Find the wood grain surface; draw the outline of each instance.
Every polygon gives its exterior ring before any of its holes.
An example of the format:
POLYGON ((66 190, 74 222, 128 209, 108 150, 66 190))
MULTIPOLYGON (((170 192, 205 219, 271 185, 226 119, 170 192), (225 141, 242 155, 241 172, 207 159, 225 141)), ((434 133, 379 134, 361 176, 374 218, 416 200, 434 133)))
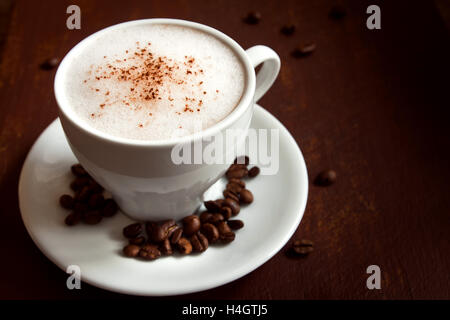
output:
POLYGON ((306 238, 315 241, 315 251, 305 259, 291 259, 281 252, 255 271, 232 283, 207 291, 182 297, 195 299, 450 299, 450 210, 449 96, 450 52, 448 31, 431 1, 376 1, 382 11, 382 30, 366 29, 366 9, 373 1, 341 1, 348 13, 344 19, 335 22, 327 16, 334 1, 199 1, 195 0, 91 1, 23 1, 14 1, 7 15, 2 15, 3 34, 0 69, 0 200, 1 230, 0 298, 51 298, 62 299, 126 297, 84 284, 82 290, 66 290, 67 275, 50 262, 33 243, 21 221, 17 197, 18 178, 25 157, 36 138, 57 116, 53 87, 54 71, 39 70, 40 63, 50 57, 61 57, 84 37, 107 26, 132 19, 159 17, 181 18, 206 24, 225 32, 245 48, 258 44, 268 45, 278 52, 282 61, 281 73, 274 86, 260 103, 283 123, 294 136, 304 155, 311 180, 323 169, 332 168, 338 173, 337 183, 325 189, 311 185, 306 212, 294 238, 306 238), (66 7, 78 3, 82 12, 81 30, 67 30, 66 25, 66 7), (382 274, 381 290, 368 290, 366 268, 373 264, 380 266, 382 274), (318 48, 310 57, 294 59, 290 54, 296 44, 314 41, 318 48), (242 17, 252 10, 260 11, 263 20, 253 27, 242 23, 242 17), (280 34, 280 29, 286 22, 296 22, 298 31, 290 38, 280 34))

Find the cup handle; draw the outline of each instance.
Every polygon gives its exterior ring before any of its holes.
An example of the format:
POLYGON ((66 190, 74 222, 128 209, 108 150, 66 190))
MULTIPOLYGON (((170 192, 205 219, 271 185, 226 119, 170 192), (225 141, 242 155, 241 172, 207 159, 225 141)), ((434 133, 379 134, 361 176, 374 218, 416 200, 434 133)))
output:
POLYGON ((280 68, 280 59, 276 52, 270 48, 266 46, 261 45, 257 45, 245 50, 254 68, 263 63, 262 67, 256 76, 256 86, 254 99, 256 103, 269 89, 272 85, 278 75, 280 68))

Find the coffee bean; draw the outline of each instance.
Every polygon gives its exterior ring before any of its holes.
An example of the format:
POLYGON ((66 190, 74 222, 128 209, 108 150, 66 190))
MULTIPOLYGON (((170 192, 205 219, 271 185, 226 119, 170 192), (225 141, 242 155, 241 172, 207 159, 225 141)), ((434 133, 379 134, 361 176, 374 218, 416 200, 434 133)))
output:
POLYGON ((88 208, 87 204, 79 202, 76 202, 74 205, 74 211, 82 215, 83 214, 87 212, 89 208, 88 208))
POLYGON ((159 243, 163 241, 167 238, 167 232, 163 230, 159 224, 155 222, 147 222, 146 225, 146 230, 148 237, 149 240, 154 243, 159 243))
MULTIPOLYGON (((237 184, 238 185, 242 188, 245 188, 246 185, 244 181, 236 178, 231 178, 230 180, 229 178, 229 183, 237 184)), ((249 174, 250 176, 250 171, 249 174)))
POLYGON ((77 224, 81 221, 81 217, 82 217, 80 213, 75 211, 71 213, 65 218, 65 224, 69 226, 72 226, 77 224))
POLYGON ((314 43, 306 43, 308 44, 300 45, 293 50, 292 55, 292 56, 296 58, 300 58, 308 56, 314 52, 316 48, 316 44, 314 43))
POLYGON ((218 213, 214 213, 209 221, 209 223, 215 224, 219 222, 224 220, 224 218, 222 214, 218 213))
POLYGON ((70 184, 70 188, 74 191, 78 191, 85 186, 88 186, 89 182, 90 184, 90 179, 87 177, 78 177, 70 184))
POLYGON ((104 188, 95 181, 92 179, 90 179, 88 186, 90 189, 92 193, 102 193, 104 190, 104 188))
POLYGON ((241 220, 230 220, 228 221, 227 222, 228 226, 233 230, 237 230, 243 228, 244 226, 244 222, 241 220))
POLYGON ((206 240, 206 245, 205 242, 200 240, 199 234, 195 234, 190 237, 190 241, 194 252, 201 252, 205 251, 208 247, 208 240, 202 234, 201 236, 203 240, 206 240))
POLYGON ((236 158, 233 163, 235 164, 239 164, 243 165, 248 166, 248 165, 250 161, 249 157, 247 156, 240 156, 236 158))
POLYGON ((232 209, 228 207, 222 207, 221 210, 221 215, 223 216, 224 220, 227 220, 231 218, 232 214, 232 209))
POLYGON ((247 189, 243 189, 240 194, 240 196, 239 200, 241 203, 248 204, 252 203, 254 199, 253 194, 247 189))
POLYGON ((182 236, 183 232, 183 229, 181 228, 177 228, 179 229, 176 229, 173 233, 171 237, 171 243, 173 244, 177 244, 182 236))
POLYGON ((143 245, 144 244, 146 240, 145 237, 141 236, 137 236, 139 237, 129 239, 129 244, 139 245, 143 245))
POLYGON ((204 234, 210 243, 212 243, 217 242, 217 241, 219 238, 219 232, 216 226, 210 223, 206 223, 202 225, 201 230, 202 234, 204 234))
POLYGON ((243 20, 245 23, 253 25, 258 24, 261 19, 261 13, 257 12, 249 12, 245 18, 243 20))
POLYGON ((141 233, 142 231, 142 227, 141 223, 133 223, 123 228, 123 235, 127 238, 134 238, 138 237, 141 233))
MULTIPOLYGON (((256 177, 260 172, 260 168, 256 166, 254 167, 253 167, 249 170, 248 175, 251 178, 256 177)), ((245 185, 244 186, 245 188, 245 185)))
POLYGON ((227 170, 226 175, 227 179, 231 179, 235 178, 236 179, 240 179, 248 175, 248 169, 243 165, 234 164, 227 170))
POLYGON ((296 26, 293 24, 289 24, 284 26, 283 26, 280 31, 283 34, 287 36, 293 35, 296 29, 296 26))
POLYGON ((100 210, 101 215, 104 217, 110 217, 116 214, 118 210, 118 207, 115 201, 111 198, 105 200, 103 206, 100 210))
POLYGON ((166 233, 166 237, 169 236, 169 231, 173 228, 177 226, 175 220, 171 219, 169 220, 165 220, 160 222, 161 227, 164 232, 166 233))
POLYGON ((99 212, 100 211, 94 210, 90 211, 88 211, 83 215, 82 219, 84 223, 90 225, 94 225, 100 223, 102 219, 102 217, 99 212))
POLYGON ((212 213, 220 211, 221 205, 217 200, 215 201, 210 200, 210 201, 203 202, 207 210, 212 213))
POLYGON ((59 202, 62 207, 66 209, 73 209, 74 205, 74 200, 72 196, 67 194, 65 194, 60 197, 59 202))
POLYGON ((216 224, 217 230, 218 230, 220 235, 227 233, 232 231, 227 223, 228 222, 222 221, 216 224))
POLYGON ((80 202, 87 203, 91 195, 91 191, 89 187, 87 186, 85 186, 76 192, 75 197, 74 196, 75 201, 80 202))
POLYGON ((329 13, 330 18, 334 19, 335 20, 339 20, 345 17, 347 13, 346 14, 346 10, 343 6, 339 5, 336 5, 332 7, 329 13))
POLYGON ((225 206, 231 208, 232 212, 233 215, 237 215, 240 211, 240 207, 237 201, 229 198, 225 200, 223 206, 225 206))
POLYGON ((181 237, 178 242, 177 245, 179 252, 186 255, 191 253, 192 251, 192 245, 188 239, 183 237, 181 237))
POLYGON ((319 174, 314 181, 314 184, 318 186, 329 186, 333 184, 336 180, 337 176, 335 171, 333 170, 326 170, 319 173, 319 174))
POLYGON ((239 184, 230 182, 226 185, 226 190, 227 190, 237 195, 238 195, 243 188, 239 184))
POLYGON ((91 195, 88 202, 88 206, 92 209, 100 209, 103 205, 105 201, 105 200, 102 194, 98 193, 95 193, 91 195))
POLYGON ((74 164, 76 165, 72 165, 71 168, 72 173, 77 177, 88 177, 89 175, 85 169, 79 164, 74 164))
POLYGON ((173 253, 173 252, 170 241, 166 238, 160 245, 159 248, 160 252, 164 255, 172 255, 173 253))
POLYGON ((160 257, 161 255, 161 253, 156 245, 150 244, 146 244, 140 248, 139 255, 142 258, 146 260, 154 260, 160 257))
POLYGON ((140 246, 133 244, 129 244, 123 248, 123 252, 125 256, 130 257, 134 257, 138 256, 141 249, 140 246))
POLYGON ((199 231, 201 224, 199 217, 195 215, 191 215, 184 218, 183 219, 183 226, 184 234, 188 236, 190 236, 194 234, 198 231, 199 231))
POLYGON ((220 241, 225 244, 229 243, 233 241, 234 241, 235 237, 235 233, 231 231, 220 235, 220 241))
POLYGON ((302 240, 295 240, 291 247, 293 252, 298 255, 306 255, 312 252, 313 250, 313 242, 309 240, 304 239, 302 240))
POLYGON ((205 251, 209 246, 209 242, 206 236, 204 235, 199 231, 197 234, 197 236, 201 244, 204 249, 202 250, 205 251))
POLYGON ((180 229, 180 225, 179 227, 176 223, 175 225, 168 228, 167 231, 167 238, 173 237, 172 236, 173 234, 176 230, 180 229))
POLYGON ((201 213, 199 219, 200 217, 200 220, 202 224, 207 223, 212 217, 213 216, 212 213, 205 211, 201 213))
POLYGON ((59 63, 59 59, 55 57, 54 58, 50 58, 46 60, 42 63, 41 62, 40 68, 44 70, 50 70, 56 67, 59 63))
POLYGON ((239 202, 239 197, 238 195, 234 193, 229 190, 225 190, 223 191, 223 195, 226 199, 228 198, 233 200, 237 202, 239 202))

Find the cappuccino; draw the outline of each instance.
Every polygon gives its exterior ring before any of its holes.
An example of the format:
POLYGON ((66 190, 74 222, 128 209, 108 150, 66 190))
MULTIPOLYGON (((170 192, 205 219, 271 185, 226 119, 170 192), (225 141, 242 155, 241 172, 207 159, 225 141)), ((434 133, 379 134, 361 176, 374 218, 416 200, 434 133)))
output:
POLYGON ((239 103, 245 87, 245 73, 244 68, 236 53, 227 45, 213 36, 195 29, 167 24, 147 24, 116 29, 102 33, 95 40, 90 42, 74 56, 64 77, 64 93, 71 107, 88 125, 108 134, 125 138, 141 140, 162 140, 189 135, 213 126, 230 114, 239 103))

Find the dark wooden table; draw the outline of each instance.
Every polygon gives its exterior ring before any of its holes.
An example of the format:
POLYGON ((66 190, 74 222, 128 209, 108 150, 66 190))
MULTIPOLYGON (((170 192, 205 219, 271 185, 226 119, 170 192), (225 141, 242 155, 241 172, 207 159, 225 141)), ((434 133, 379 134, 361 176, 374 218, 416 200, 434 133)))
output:
POLYGON ((333 1, 166 1, 14 1, 9 11, 6 1, 2 6, 3 35, 0 70, 0 203, 1 231, 0 298, 52 298, 61 299, 121 297, 116 294, 84 284, 82 290, 67 291, 65 283, 67 275, 50 262, 32 242, 21 221, 17 197, 18 177, 26 155, 36 138, 57 115, 53 89, 54 71, 39 70, 40 63, 48 57, 61 57, 80 40, 99 29, 127 20, 156 17, 171 17, 192 20, 215 27, 235 39, 245 48, 258 44, 268 45, 278 52, 282 60, 281 73, 273 88, 261 101, 262 105, 284 123, 295 138, 305 157, 311 181, 322 169, 331 168, 337 171, 338 180, 332 187, 324 188, 311 185, 306 212, 295 237, 311 239, 315 242, 315 251, 305 259, 289 259, 282 251, 258 269, 241 279, 209 291, 183 296, 188 298, 263 299, 409 299, 450 298, 450 212, 449 93, 450 58, 449 33, 432 1, 375 1, 381 6, 382 30, 366 29, 366 9, 373 1, 342 1, 348 15, 338 22, 327 17, 333 1), (65 25, 67 6, 75 2, 82 8, 82 30, 68 30, 65 25), (368 290, 366 268, 373 264, 381 267, 381 290, 368 290), (295 45, 310 41, 317 43, 317 50, 307 58, 295 59, 290 54, 295 45), (263 19, 255 27, 242 23, 242 17, 252 10, 260 11, 263 19), (282 36, 279 30, 286 22, 296 22, 298 31, 291 37, 282 36))

